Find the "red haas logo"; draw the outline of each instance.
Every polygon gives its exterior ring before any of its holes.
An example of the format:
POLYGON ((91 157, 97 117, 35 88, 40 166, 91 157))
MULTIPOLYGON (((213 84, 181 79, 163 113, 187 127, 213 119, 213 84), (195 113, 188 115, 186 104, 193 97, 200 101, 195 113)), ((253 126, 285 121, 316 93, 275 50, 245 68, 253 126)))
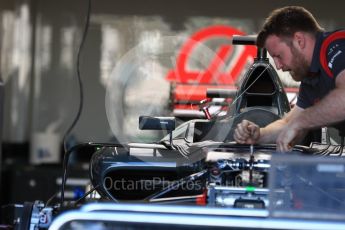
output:
POLYGON ((236 47, 236 52, 234 52, 233 46, 229 44, 220 44, 218 49, 205 70, 191 70, 187 68, 188 62, 191 58, 192 53, 197 49, 198 45, 202 45, 211 39, 225 39, 231 41, 234 35, 245 35, 242 31, 232 27, 223 25, 217 25, 201 29, 191 36, 182 47, 176 61, 176 65, 175 69, 169 71, 166 77, 167 80, 177 84, 174 87, 171 100, 174 102, 174 110, 179 109, 191 109, 190 105, 206 98, 206 92, 207 88, 234 88, 234 84, 249 60, 252 61, 256 54, 256 46, 246 46, 236 47), (229 62, 228 66, 224 65, 229 62))

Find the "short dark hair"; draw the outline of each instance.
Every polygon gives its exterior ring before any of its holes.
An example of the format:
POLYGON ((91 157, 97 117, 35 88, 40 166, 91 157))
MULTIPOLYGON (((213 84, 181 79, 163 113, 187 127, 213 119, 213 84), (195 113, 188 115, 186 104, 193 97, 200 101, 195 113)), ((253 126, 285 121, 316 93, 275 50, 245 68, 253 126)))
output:
POLYGON ((260 47, 264 47, 267 37, 271 35, 282 36, 287 38, 291 38, 296 32, 300 31, 304 32, 308 32, 314 35, 318 32, 323 31, 323 30, 310 12, 304 8, 299 6, 289 6, 281 8, 272 11, 268 18, 266 19, 262 29, 258 34, 257 39, 257 45, 260 47))

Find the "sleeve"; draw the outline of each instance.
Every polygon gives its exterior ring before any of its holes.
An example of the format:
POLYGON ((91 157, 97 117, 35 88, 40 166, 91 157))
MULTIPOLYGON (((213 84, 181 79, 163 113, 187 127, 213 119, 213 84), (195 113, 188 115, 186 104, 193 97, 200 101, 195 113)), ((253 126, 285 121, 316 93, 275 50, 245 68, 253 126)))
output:
POLYGON ((331 46, 331 48, 328 53, 327 57, 328 61, 328 66, 331 71, 335 77, 338 76, 339 73, 345 69, 345 39, 341 39, 343 40, 337 40, 331 43, 330 48, 331 46))
POLYGON ((298 96, 296 105, 301 108, 305 109, 311 106, 312 106, 312 104, 309 99, 308 94, 308 86, 306 85, 302 82, 300 86, 298 96))

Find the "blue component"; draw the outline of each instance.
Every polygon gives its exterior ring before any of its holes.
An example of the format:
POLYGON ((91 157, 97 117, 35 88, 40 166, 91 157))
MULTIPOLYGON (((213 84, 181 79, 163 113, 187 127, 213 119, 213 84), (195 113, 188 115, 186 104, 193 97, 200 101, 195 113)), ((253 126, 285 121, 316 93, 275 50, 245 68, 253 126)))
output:
POLYGON ((74 199, 78 199, 82 197, 85 193, 83 189, 79 187, 76 187, 73 191, 74 195, 74 199))

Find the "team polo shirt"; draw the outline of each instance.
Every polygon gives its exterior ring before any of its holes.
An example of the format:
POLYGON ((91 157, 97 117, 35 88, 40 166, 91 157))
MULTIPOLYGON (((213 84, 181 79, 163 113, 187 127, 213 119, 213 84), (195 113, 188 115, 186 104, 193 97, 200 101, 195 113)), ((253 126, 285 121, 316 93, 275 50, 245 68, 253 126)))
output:
POLYGON ((309 107, 315 104, 324 97, 332 90, 335 88, 335 80, 337 76, 341 71, 345 69, 345 39, 341 39, 335 40, 328 45, 326 54, 328 66, 330 70, 334 75, 330 77, 322 67, 320 57, 320 51, 323 41, 334 32, 325 32, 317 34, 316 41, 311 64, 309 71, 309 75, 302 80, 301 83, 297 102, 297 106, 304 109, 309 107))

